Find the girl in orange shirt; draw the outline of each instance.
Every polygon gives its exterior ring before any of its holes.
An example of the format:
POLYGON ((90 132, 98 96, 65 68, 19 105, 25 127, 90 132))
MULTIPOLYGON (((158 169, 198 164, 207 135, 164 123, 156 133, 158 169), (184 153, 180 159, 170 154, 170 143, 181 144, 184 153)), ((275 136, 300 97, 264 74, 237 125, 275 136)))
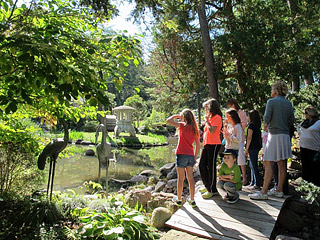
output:
POLYGON ((221 146, 221 139, 220 137, 222 125, 222 115, 219 104, 216 99, 211 99, 202 104, 206 111, 205 120, 205 126, 203 136, 203 148, 200 159, 199 168, 202 180, 205 187, 199 190, 202 194, 202 197, 206 199, 211 197, 217 193, 216 182, 217 177, 216 168, 216 162, 217 156, 221 146))

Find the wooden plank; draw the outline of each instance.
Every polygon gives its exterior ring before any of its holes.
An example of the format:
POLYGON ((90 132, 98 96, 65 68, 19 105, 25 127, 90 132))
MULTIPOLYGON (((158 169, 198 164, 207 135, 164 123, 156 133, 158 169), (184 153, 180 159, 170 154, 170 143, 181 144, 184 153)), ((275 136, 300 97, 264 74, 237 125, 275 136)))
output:
MULTIPOLYGON (((211 239, 220 240, 231 240, 240 239, 238 238, 232 238, 209 232, 206 231, 201 228, 197 228, 196 226, 191 228, 190 226, 183 224, 183 221, 177 221, 173 219, 166 222, 166 226, 177 230, 184 231, 188 233, 199 237, 211 239)), ((176 239, 179 240, 181 239, 176 239)))
POLYGON ((240 223, 249 226, 253 228, 270 228, 272 229, 275 223, 276 219, 273 218, 269 216, 269 218, 265 218, 261 219, 262 218, 259 218, 264 216, 264 214, 257 214, 256 213, 255 218, 250 217, 250 214, 246 214, 246 212, 240 212, 242 211, 235 212, 234 208, 232 211, 233 212, 217 211, 217 209, 208 209, 202 210, 201 205, 197 208, 192 208, 189 204, 185 204, 184 207, 187 211, 192 212, 190 213, 196 212, 203 215, 204 214, 214 219, 223 219, 231 222, 240 223))
POLYGON ((183 222, 191 222, 190 227, 196 225, 200 225, 204 230, 212 232, 226 236, 235 238, 237 236, 241 233, 242 235, 249 236, 269 238, 273 228, 257 227, 253 228, 244 224, 241 222, 235 220, 231 221, 227 219, 225 219, 226 215, 222 217, 217 217, 213 218, 205 214, 194 211, 190 212, 184 208, 181 208, 175 213, 173 217, 177 219, 183 219, 183 222))
POLYGON ((266 232, 267 236, 259 232, 239 225, 235 229, 235 223, 230 224, 228 221, 224 221, 219 219, 215 220, 216 219, 207 219, 203 216, 191 216, 184 211, 180 211, 179 213, 174 215, 166 224, 166 225, 175 229, 178 224, 181 230, 187 231, 191 233, 195 233, 199 234, 199 229, 202 233, 202 237, 209 237, 212 239, 221 239, 216 236, 222 236, 229 239, 244 239, 251 240, 264 239, 268 239, 271 232, 266 232))
POLYGON ((205 209, 219 209, 227 211, 225 212, 230 212, 231 210, 229 209, 238 210, 242 212, 255 215, 256 214, 261 214, 265 213, 266 216, 270 215, 271 216, 275 218, 278 216, 279 210, 274 208, 267 205, 261 205, 263 206, 253 203, 249 203, 245 200, 240 199, 237 203, 233 204, 230 204, 223 200, 219 198, 215 198, 208 200, 204 200, 196 198, 196 202, 198 206, 200 206, 205 209))
POLYGON ((252 200, 248 197, 248 192, 244 191, 240 191, 240 200, 235 204, 229 204, 219 196, 216 196, 210 199, 203 199, 200 193, 196 194, 195 199, 197 204, 197 208, 193 208, 187 203, 172 216, 166 223, 166 225, 172 228, 185 231, 194 235, 211 239, 225 240, 240 239, 256 240, 261 239, 268 239, 273 229, 277 217, 285 199, 286 198, 270 198, 262 201, 252 200))
MULTIPOLYGON (((270 210, 271 211, 278 211, 280 210, 283 203, 274 203, 276 202, 272 200, 260 201, 256 201, 252 200, 246 196, 240 195, 240 198, 242 207, 249 210, 252 206, 258 206, 266 211, 270 210)), ((222 200, 221 196, 214 196, 213 198, 209 199, 203 199, 200 194, 196 194, 195 198, 196 202, 204 203, 207 202, 214 204, 215 203, 220 205, 223 206, 231 205, 232 204, 228 204, 226 201, 222 200)), ((237 208, 238 203, 234 204, 233 205, 237 208)))

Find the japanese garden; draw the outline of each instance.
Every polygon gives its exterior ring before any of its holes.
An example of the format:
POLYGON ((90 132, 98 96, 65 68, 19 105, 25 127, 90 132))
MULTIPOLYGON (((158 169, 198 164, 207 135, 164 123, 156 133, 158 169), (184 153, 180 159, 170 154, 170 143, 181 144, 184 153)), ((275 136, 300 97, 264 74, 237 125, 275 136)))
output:
POLYGON ((0 8, 0 239, 208 239, 281 239, 285 240, 318 239, 320 235, 320 182, 318 178, 320 163, 320 19, 320 2, 311 0, 246 0, 242 1, 226 0, 103 0, 1 0, 0 8), (139 33, 115 29, 111 22, 120 18, 124 8, 130 8, 130 19, 125 20, 142 28, 139 33))

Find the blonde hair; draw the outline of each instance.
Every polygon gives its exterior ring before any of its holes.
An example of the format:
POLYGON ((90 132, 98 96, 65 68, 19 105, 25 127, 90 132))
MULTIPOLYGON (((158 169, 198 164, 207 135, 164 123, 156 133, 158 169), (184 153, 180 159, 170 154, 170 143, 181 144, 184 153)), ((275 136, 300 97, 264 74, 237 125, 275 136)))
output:
POLYGON ((313 118, 317 118, 319 115, 317 109, 312 106, 308 106, 307 108, 306 106, 305 112, 311 116, 313 118))
POLYGON ((288 89, 286 83, 282 81, 277 81, 273 83, 272 87, 272 91, 276 93, 277 95, 282 96, 286 96, 288 92, 288 89))
POLYGON ((200 135, 198 126, 194 115, 190 109, 183 109, 185 110, 181 111, 180 115, 184 117, 183 118, 186 124, 191 126, 193 132, 196 137, 196 138, 200 138, 200 135))

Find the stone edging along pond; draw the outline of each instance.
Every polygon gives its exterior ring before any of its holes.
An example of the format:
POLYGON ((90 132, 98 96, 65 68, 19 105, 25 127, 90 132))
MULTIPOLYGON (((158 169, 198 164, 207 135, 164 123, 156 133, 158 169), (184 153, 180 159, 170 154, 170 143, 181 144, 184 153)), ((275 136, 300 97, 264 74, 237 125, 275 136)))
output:
MULTIPOLYGON (((138 149, 143 148, 156 147, 160 146, 164 146, 168 145, 168 142, 162 143, 155 143, 157 144, 151 143, 125 143, 119 142, 121 143, 111 143, 112 147, 121 147, 136 148, 138 149)), ((77 145, 83 145, 87 146, 91 145, 95 145, 95 143, 89 141, 81 140, 83 139, 78 139, 74 141, 75 142, 69 141, 69 143, 77 145)))

